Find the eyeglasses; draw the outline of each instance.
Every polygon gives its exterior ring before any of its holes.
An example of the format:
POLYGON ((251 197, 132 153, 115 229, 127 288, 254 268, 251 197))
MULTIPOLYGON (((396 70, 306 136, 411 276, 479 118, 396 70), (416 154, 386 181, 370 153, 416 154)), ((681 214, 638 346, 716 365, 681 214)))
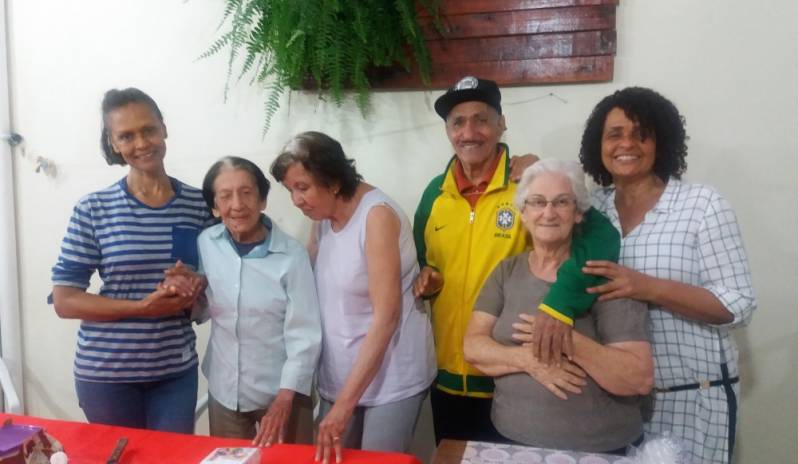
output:
POLYGON ((525 200, 523 203, 534 211, 543 211, 550 203, 554 209, 558 211, 566 211, 573 207, 576 203, 576 199, 570 196, 559 196, 552 200, 547 200, 541 196, 535 196, 525 200))

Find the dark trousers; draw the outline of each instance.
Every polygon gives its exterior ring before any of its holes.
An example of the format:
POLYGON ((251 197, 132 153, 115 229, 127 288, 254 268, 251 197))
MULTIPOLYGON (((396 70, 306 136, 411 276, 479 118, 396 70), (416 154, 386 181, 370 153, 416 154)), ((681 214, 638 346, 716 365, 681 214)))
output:
POLYGON ((434 427, 437 445, 444 439, 467 440, 493 442, 501 442, 503 438, 494 427, 490 418, 492 400, 488 398, 476 398, 449 394, 440 390, 433 386, 430 395, 434 427))
POLYGON ((196 406, 198 378, 197 366, 193 366, 175 377, 152 382, 112 383, 75 380, 79 404, 89 422, 128 427, 190 434, 194 433, 194 411, 196 406))

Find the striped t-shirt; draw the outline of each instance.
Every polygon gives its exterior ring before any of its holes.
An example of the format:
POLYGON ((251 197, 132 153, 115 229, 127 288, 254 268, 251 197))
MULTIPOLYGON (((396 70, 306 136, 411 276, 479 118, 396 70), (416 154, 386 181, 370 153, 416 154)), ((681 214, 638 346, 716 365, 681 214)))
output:
MULTIPOLYGON (((140 300, 155 290, 157 285, 164 277, 163 271, 179 260, 195 268, 198 258, 196 246, 196 238, 211 217, 200 191, 170 178, 175 195, 166 205, 156 208, 145 205, 128 192, 126 178, 107 188, 85 196, 75 207, 62 243, 60 256, 52 271, 52 284, 87 289, 92 275, 97 270, 103 283, 99 294, 110 298, 140 300)), ((129 318, 106 322, 82 321, 79 331, 74 370, 76 379, 86 381, 113 382, 139 382, 159 380, 177 375, 197 364, 194 333, 188 315, 181 313, 167 317, 147 318, 129 318)))

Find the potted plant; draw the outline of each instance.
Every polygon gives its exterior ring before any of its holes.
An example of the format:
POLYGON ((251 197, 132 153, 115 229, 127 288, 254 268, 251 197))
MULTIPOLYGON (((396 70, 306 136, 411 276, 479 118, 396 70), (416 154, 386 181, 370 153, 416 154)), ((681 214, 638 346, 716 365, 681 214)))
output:
POLYGON ((279 106, 280 98, 287 88, 293 89, 315 87, 339 105, 344 101, 345 89, 353 88, 355 101, 364 115, 368 107, 370 86, 368 77, 375 69, 392 67, 398 64, 409 70, 413 62, 424 80, 428 80, 430 67, 428 50, 417 19, 417 7, 437 18, 438 0, 226 0, 223 23, 231 26, 211 46, 203 56, 213 55, 229 47, 228 84, 234 68, 238 66, 238 79, 251 74, 251 82, 264 86, 268 91, 265 107, 264 132, 268 130, 271 120, 279 106))

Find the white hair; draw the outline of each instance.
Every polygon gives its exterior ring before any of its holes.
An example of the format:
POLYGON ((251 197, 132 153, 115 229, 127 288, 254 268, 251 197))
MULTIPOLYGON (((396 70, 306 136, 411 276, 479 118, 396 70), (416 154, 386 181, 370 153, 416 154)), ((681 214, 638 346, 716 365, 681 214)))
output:
POLYGON ((578 212, 584 213, 590 208, 591 204, 587 188, 585 182, 585 174, 580 164, 575 161, 567 161, 551 158, 541 159, 525 169, 518 184, 514 201, 519 211, 523 209, 528 193, 528 189, 533 180, 538 176, 544 173, 554 173, 559 174, 565 177, 569 180, 573 192, 576 198, 576 208, 578 212))

